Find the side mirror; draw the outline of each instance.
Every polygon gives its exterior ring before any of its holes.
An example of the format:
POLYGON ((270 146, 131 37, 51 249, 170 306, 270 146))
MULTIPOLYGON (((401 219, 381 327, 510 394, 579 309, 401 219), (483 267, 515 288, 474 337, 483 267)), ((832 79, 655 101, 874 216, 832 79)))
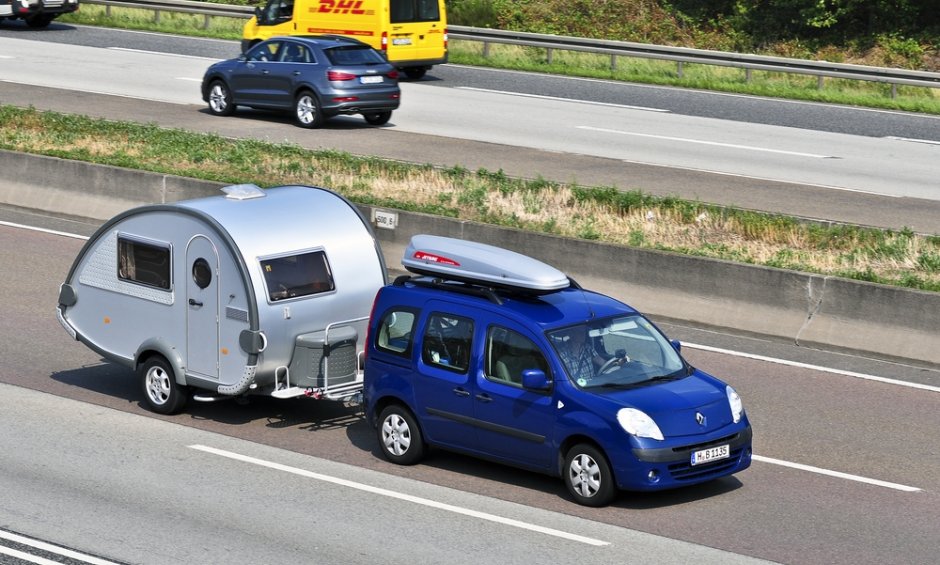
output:
POLYGON ((681 352, 681 344, 679 340, 671 340, 671 342, 670 342, 673 347, 677 352, 681 352))
POLYGON ((522 372, 522 384, 525 389, 539 391, 547 391, 551 389, 552 383, 546 375, 545 372, 539 369, 527 369, 522 372))

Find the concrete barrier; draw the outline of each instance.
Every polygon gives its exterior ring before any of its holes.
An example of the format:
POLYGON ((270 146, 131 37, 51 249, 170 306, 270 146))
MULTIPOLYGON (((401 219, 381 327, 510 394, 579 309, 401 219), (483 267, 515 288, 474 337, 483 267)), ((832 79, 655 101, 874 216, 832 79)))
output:
MULTIPOLYGON (((398 270, 404 249, 412 234, 428 233, 489 243, 524 253, 558 267, 584 286, 621 299, 653 317, 761 335, 807 345, 863 352, 869 355, 940 367, 940 294, 784 270, 546 235, 423 214, 380 209, 380 215, 395 216, 395 229, 376 228, 388 267, 398 270)), ((0 203, 103 221, 128 208, 146 203, 167 202, 217 194, 221 184, 0 150, 0 203)), ((375 208, 361 206, 367 217, 374 218, 375 208)))

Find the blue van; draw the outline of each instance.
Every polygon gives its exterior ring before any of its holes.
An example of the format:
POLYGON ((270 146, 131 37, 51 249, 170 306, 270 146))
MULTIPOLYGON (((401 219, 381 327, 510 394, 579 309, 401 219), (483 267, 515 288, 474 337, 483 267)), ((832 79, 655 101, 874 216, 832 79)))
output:
POLYGON ((691 366, 680 354, 679 342, 671 341, 641 313, 614 299, 585 289, 553 267, 529 257, 497 247, 443 237, 414 235, 403 257, 403 266, 415 275, 405 275, 378 291, 370 318, 364 369, 364 404, 367 419, 375 429, 385 458, 405 466, 419 462, 429 447, 443 448, 560 477, 576 502, 590 506, 606 506, 622 490, 652 491, 696 484, 742 471, 751 464, 752 431, 740 397, 731 386, 691 366))

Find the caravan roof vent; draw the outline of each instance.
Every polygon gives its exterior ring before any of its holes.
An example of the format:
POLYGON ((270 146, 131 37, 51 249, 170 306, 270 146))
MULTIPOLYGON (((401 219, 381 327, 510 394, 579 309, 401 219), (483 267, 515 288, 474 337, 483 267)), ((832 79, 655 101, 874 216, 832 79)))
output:
POLYGON ((451 238, 420 234, 413 236, 405 252, 401 263, 407 270, 418 274, 479 285, 487 285, 539 294, 554 292, 571 286, 571 281, 564 273, 553 267, 530 257, 508 250, 484 244, 451 238))
POLYGON ((223 187, 221 190, 226 194, 226 198, 236 200, 244 200, 263 197, 266 195, 264 191, 256 185, 252 184, 240 184, 223 187))

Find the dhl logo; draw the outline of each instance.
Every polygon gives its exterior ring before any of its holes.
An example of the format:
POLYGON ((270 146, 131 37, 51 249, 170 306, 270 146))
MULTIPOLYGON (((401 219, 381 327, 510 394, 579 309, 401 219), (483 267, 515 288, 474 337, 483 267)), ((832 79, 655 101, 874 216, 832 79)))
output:
POLYGON ((317 12, 322 13, 344 14, 365 15, 367 10, 362 9, 363 0, 320 0, 317 12))

